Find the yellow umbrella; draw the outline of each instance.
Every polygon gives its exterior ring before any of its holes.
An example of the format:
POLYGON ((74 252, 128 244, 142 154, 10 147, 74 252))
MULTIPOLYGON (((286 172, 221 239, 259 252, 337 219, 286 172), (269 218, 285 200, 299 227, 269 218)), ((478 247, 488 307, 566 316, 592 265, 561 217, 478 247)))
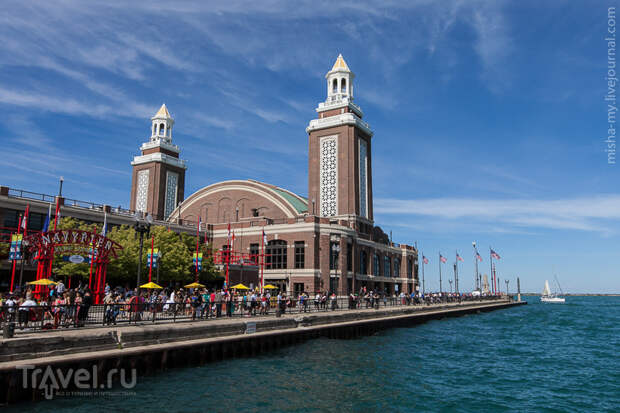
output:
POLYGON ((202 288, 206 286, 199 283, 195 282, 184 286, 184 288, 202 288))
POLYGON ((266 285, 262 288, 267 289, 277 289, 279 288, 270 284, 266 285))
POLYGON ((149 283, 141 285, 140 288, 153 289, 161 289, 164 287, 162 287, 157 284, 153 282, 149 282, 149 283))
POLYGON ((55 285, 58 283, 45 278, 44 279, 40 279, 35 281, 29 282, 26 284, 33 285, 40 285, 44 286, 55 285))
POLYGON ((240 283, 236 285, 229 288, 235 289, 248 290, 250 289, 244 285, 240 283))

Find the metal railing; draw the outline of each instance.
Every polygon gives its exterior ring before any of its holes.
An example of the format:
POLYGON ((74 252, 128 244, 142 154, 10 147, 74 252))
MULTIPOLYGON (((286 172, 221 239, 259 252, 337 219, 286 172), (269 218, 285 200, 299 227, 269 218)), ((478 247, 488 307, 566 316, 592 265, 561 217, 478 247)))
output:
POLYGON ((138 302, 134 300, 127 303, 123 302, 85 306, 80 304, 68 305, 39 305, 26 307, 8 306, 0 307, 0 327, 4 329, 7 323, 13 323, 17 331, 49 330, 65 328, 94 327, 135 324, 198 321, 203 321, 224 318, 247 318, 277 316, 289 313, 298 314, 353 310, 392 308, 396 307, 417 306, 420 310, 428 306, 456 303, 491 301, 505 298, 499 296, 477 297, 434 297, 428 296, 424 299, 407 297, 370 296, 353 298, 351 297, 323 298, 308 297, 307 299, 289 298, 280 302, 274 297, 267 301, 244 301, 240 300, 215 302, 166 303, 162 302, 138 302))

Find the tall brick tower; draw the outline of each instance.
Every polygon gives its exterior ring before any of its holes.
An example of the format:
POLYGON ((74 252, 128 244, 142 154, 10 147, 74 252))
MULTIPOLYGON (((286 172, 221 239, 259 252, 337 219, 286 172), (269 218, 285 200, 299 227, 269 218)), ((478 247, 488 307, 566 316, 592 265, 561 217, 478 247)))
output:
POLYGON ((363 224, 373 224, 373 217, 371 152, 371 138, 373 134, 368 124, 362 120, 363 114, 359 106, 353 103, 353 83, 354 75, 340 54, 331 70, 326 74, 327 86, 327 99, 317 106, 318 118, 311 120, 306 130, 309 135, 309 212, 325 217, 337 217, 357 221, 363 224))
POLYGON ((140 148, 141 155, 135 157, 131 163, 133 167, 130 209, 149 213, 156 219, 166 219, 184 197, 184 182, 186 167, 184 160, 179 159, 180 148, 172 143, 172 129, 174 122, 164 103, 152 119, 152 125, 151 136, 148 142, 143 143, 140 148))

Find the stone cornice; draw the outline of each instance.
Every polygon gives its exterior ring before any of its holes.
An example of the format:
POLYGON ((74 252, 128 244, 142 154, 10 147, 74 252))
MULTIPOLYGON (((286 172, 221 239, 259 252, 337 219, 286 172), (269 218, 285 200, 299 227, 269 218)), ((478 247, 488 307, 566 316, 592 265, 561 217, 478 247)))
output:
POLYGON ((135 156, 131 164, 133 166, 139 165, 152 162, 158 162, 173 166, 182 169, 187 169, 187 167, 184 160, 179 159, 160 152, 145 155, 135 156))
POLYGON ((363 121, 354 113, 346 113, 320 119, 312 119, 306 129, 307 134, 312 131, 335 127, 343 125, 354 125, 370 136, 373 136, 373 132, 370 128, 369 124, 363 121))

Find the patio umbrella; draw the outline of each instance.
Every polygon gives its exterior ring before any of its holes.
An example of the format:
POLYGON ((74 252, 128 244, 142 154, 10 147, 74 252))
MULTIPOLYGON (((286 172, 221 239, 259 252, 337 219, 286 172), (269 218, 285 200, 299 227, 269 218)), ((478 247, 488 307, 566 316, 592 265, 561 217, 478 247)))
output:
POLYGON ((249 290, 249 287, 246 286, 240 283, 231 287, 230 288, 234 289, 249 290))
POLYGON ((58 283, 45 278, 34 281, 26 283, 29 285, 39 285, 44 286, 55 285, 58 283))
POLYGON ((184 288, 202 288, 206 286, 199 283, 195 282, 184 286, 184 288))
POLYGON ((267 289, 277 289, 279 288, 273 285, 269 284, 267 285, 266 285, 262 288, 267 289))
POLYGON ((141 285, 140 288, 153 289, 161 289, 164 287, 162 287, 157 284, 153 282, 149 282, 149 283, 141 285))

